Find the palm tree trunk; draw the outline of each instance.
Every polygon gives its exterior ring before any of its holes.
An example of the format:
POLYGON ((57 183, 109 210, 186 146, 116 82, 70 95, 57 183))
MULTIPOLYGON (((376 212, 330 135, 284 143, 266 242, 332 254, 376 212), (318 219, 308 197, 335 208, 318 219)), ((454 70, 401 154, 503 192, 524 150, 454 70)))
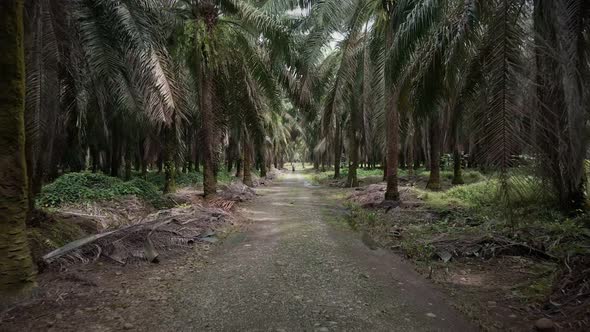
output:
POLYGON ((98 170, 100 163, 100 154, 99 150, 95 147, 94 146, 90 146, 90 152, 92 161, 92 165, 91 169, 92 173, 96 173, 98 170))
POLYGON ((441 136, 440 119, 439 114, 434 114, 430 120, 430 174, 428 182, 426 188, 432 190, 441 190, 440 165, 440 156, 441 144, 440 140, 441 136))
POLYGON ((415 158, 414 147, 415 143, 414 136, 414 128, 413 121, 410 117, 409 130, 409 135, 407 141, 407 150, 408 158, 407 163, 408 175, 410 176, 414 176, 414 170, 415 158))
POLYGON ((384 157, 382 162, 383 176, 383 181, 386 182, 387 180, 387 159, 388 158, 384 157))
POLYGON ((399 92, 398 90, 392 91, 390 90, 387 99, 387 122, 386 126, 387 146, 387 161, 386 165, 387 185, 385 196, 385 201, 399 201, 400 197, 398 187, 398 170, 399 146, 399 112, 398 108, 399 92))
POLYGON ((165 180, 163 192, 166 194, 175 192, 176 188, 175 178, 176 174, 175 166, 176 144, 176 138, 174 134, 174 129, 170 128, 166 128, 164 131, 165 148, 164 153, 164 166, 165 180))
POLYGON ((132 152, 131 147, 127 142, 125 149, 125 169, 124 180, 127 181, 131 180, 132 172, 133 161, 132 160, 132 152))
POLYGON ((146 161, 142 159, 141 166, 141 178, 145 180, 147 179, 147 166, 148 166, 146 161))
POLYGON ((464 184, 464 180, 462 174, 462 166, 461 153, 460 153, 458 145, 455 145, 453 156, 453 163, 454 171, 452 183, 454 185, 460 185, 464 184))
POLYGON ((243 174, 243 182, 246 186, 253 187, 252 174, 251 175, 252 169, 252 153, 250 144, 251 143, 246 140, 243 145, 244 147, 244 151, 243 174))
MULTIPOLYGON (((462 158, 460 140, 460 116, 453 116, 451 126, 452 134, 453 160, 453 176, 452 185, 460 185, 464 184, 464 180, 462 174, 462 158)), ((458 114, 462 114, 462 105, 459 105, 454 113, 458 114)))
MULTIPOLYGON (((393 78, 388 75, 390 65, 388 60, 385 71, 386 101, 386 127, 387 149, 387 161, 386 165, 387 183, 387 188, 385 194, 385 201, 399 201, 400 197, 398 187, 398 169, 399 147, 399 115, 398 104, 400 92, 393 84, 393 78)), ((389 18, 386 30, 386 46, 388 50, 393 44, 393 29, 389 18)))
POLYGON ((0 286, 0 304, 8 304, 16 300, 20 297, 28 295, 35 285, 34 278, 35 272, 27 240, 26 223, 28 204, 27 190, 28 186, 25 155, 25 124, 24 120, 25 84, 23 9, 23 0, 5 0, 0 2, 0 73, 0 122, 2 126, 0 138, 0 164, 2 168, 0 183, 0 210, 2 214, 0 218, 0 286))
POLYGON ((163 170, 163 164, 164 160, 163 158, 163 154, 161 151, 158 156, 158 158, 156 162, 158 171, 158 174, 161 174, 163 170))
POLYGON ((349 150, 349 166, 347 184, 350 187, 358 187, 359 184, 358 180, 357 171, 359 167, 359 150, 360 143, 359 134, 360 120, 361 122, 359 111, 355 104, 352 106, 351 115, 349 132, 350 134, 349 139, 350 143, 349 150))
POLYGON ((583 14, 579 12, 574 14, 574 10, 579 11, 584 10, 583 1, 549 1, 535 0, 534 5, 534 27, 537 46, 536 53, 537 73, 536 92, 542 125, 539 135, 539 144, 543 150, 544 158, 543 162, 546 175, 552 182, 559 199, 561 208, 568 212, 579 212, 586 208, 586 177, 584 164, 588 140, 585 131, 587 106, 583 100, 584 85, 581 81, 584 63, 583 39, 584 29, 581 18, 583 14), (562 16, 564 7, 569 5, 577 22, 570 22, 562 16), (555 54, 548 54, 546 45, 560 46, 553 50, 555 54))
POLYGON ((217 188, 217 180, 215 174, 215 167, 213 157, 213 124, 212 83, 212 73, 205 68, 205 65, 202 66, 203 72, 201 89, 202 87, 202 106, 201 110, 203 147, 203 166, 204 188, 204 195, 205 197, 216 194, 217 188))
POLYGON ((113 177, 118 177, 120 169, 121 163, 121 155, 120 132, 118 126, 118 119, 114 118, 113 120, 113 125, 111 141, 111 152, 110 175, 113 177))
POLYGON ((351 141, 350 154, 350 160, 348 174, 347 185, 350 187, 358 187, 359 185, 358 179, 357 172, 359 165, 358 146, 355 145, 358 143, 352 143, 357 140, 353 138, 351 141))
POLYGON ((267 164, 265 156, 266 156, 265 148, 264 143, 262 143, 259 149, 260 149, 259 153, 260 165, 260 175, 263 179, 264 178, 267 176, 267 164))
POLYGON ((240 151, 240 156, 236 162, 236 173, 235 177, 239 178, 243 178, 243 174, 244 160, 242 153, 240 151))
POLYGON ((340 121, 336 121, 335 140, 334 161, 334 179, 339 179, 340 177, 340 166, 342 150, 341 145, 341 126, 340 121))
MULTIPOLYGON (((198 144, 195 143, 194 150, 194 168, 195 172, 199 173, 200 171, 200 162, 201 164, 200 157, 200 150, 198 144)), ((196 137, 199 137, 197 133, 196 137)))

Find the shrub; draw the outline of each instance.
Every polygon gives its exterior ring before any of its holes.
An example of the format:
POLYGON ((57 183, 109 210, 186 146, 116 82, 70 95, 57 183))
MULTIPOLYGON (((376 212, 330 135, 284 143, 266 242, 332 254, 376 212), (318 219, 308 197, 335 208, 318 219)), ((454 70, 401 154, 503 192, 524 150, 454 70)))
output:
POLYGON ((153 204, 157 204, 162 196, 157 187, 146 181, 139 179, 134 179, 128 182, 125 182, 118 178, 107 176, 103 174, 83 172, 81 173, 69 173, 60 177, 52 183, 44 187, 38 199, 38 205, 45 207, 57 207, 67 203, 75 203, 87 201, 104 200, 111 200, 118 197, 131 195, 135 195, 148 201, 153 204))

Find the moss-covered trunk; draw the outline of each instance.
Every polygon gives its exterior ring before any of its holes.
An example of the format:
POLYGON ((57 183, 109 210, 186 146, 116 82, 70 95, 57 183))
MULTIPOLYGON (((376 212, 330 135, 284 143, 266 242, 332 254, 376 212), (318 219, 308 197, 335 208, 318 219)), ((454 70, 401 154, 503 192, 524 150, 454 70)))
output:
POLYGON ((0 133, 0 238, 0 306, 11 302, 20 297, 28 295, 35 285, 34 280, 35 271, 29 250, 25 223, 27 214, 28 204, 27 189, 28 185, 25 156, 25 123, 24 118, 25 82, 23 15, 23 0, 2 0, 0 4, 0 124, 1 128, 0 133))

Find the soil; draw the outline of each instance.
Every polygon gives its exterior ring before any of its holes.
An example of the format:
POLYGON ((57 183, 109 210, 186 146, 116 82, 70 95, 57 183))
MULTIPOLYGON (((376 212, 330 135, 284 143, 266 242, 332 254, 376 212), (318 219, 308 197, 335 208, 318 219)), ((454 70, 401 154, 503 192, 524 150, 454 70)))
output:
POLYGON ((251 220, 249 224, 226 230, 227 237, 217 245, 199 244, 187 253, 166 259, 159 264, 144 264, 119 266, 106 262, 71 267, 62 272, 50 272, 40 275, 38 295, 31 300, 3 313, 0 317, 0 331, 50 330, 55 331, 101 331, 124 330, 185 331, 201 330, 224 331, 244 330, 253 331, 473 331, 480 329, 455 307, 460 305, 456 299, 444 295, 409 264, 389 250, 370 248, 357 234, 335 221, 344 213, 333 190, 308 186, 300 173, 289 174, 274 184, 257 190, 258 198, 241 206, 240 213, 251 220))

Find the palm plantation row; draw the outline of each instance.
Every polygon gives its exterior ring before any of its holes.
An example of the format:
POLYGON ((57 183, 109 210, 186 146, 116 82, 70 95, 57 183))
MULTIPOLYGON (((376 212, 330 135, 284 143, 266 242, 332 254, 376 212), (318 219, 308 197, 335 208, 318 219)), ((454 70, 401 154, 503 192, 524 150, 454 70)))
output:
POLYGON ((361 163, 384 166, 387 183, 386 202, 399 201, 398 168, 426 164, 430 170, 429 189, 440 190, 440 162, 443 152, 454 155, 454 184, 462 184, 461 170, 465 162, 499 175, 505 192, 522 181, 540 181, 564 209, 572 211, 584 207, 586 186, 584 167, 587 145, 586 130, 590 66, 590 5, 582 0, 337 0, 315 1, 276 0, 260 1, 220 0, 112 0, 40 1, 11 0, 0 3, 0 43, 3 52, 0 102, 3 108, 2 201, 3 220, 0 227, 1 291, 21 293, 32 287, 34 270, 27 248, 25 219, 43 185, 62 173, 89 169, 129 179, 133 169, 145 175, 152 168, 160 168, 166 177, 164 192, 173 192, 178 171, 202 171, 205 197, 217 193, 216 174, 224 167, 240 176, 246 185, 251 185, 251 171, 256 167, 263 177, 268 167, 280 167, 299 151, 316 166, 334 164, 335 177, 339 177, 342 157, 348 162, 348 186, 358 186, 356 171, 361 163))

